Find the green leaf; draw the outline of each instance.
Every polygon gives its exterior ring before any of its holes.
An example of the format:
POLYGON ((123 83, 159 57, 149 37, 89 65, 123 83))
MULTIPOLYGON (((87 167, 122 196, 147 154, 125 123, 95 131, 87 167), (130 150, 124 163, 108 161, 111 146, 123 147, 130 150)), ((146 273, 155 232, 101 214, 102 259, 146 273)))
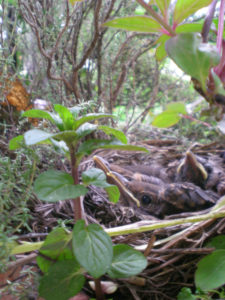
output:
POLYGON ((73 248, 74 253, 78 261, 94 278, 98 278, 106 273, 112 261, 113 252, 112 247, 112 241, 108 235, 100 226, 96 224, 92 224, 85 226, 84 220, 80 220, 76 222, 73 231, 73 236, 72 240, 73 248))
POLYGON ((75 125, 74 128, 75 130, 81 126, 83 124, 87 122, 94 121, 101 118, 113 118, 113 116, 109 114, 96 113, 94 114, 86 114, 85 116, 81 117, 75 121, 75 125))
POLYGON ((204 91, 206 90, 206 81, 209 74, 209 69, 218 64, 220 60, 220 56, 215 46, 205 43, 201 43, 201 38, 199 34, 193 33, 184 33, 174 37, 170 39, 166 42, 166 50, 170 58, 172 58, 177 65, 187 74, 196 79, 201 83, 201 86, 204 91))
POLYGON ((72 3, 70 4, 74 6, 76 3, 77 2, 81 2, 85 0, 69 0, 70 3, 72 3))
POLYGON ((113 260, 110 268, 107 273, 108 273, 111 278, 121 278, 133 276, 139 273, 145 269, 147 265, 147 260, 144 255, 140 252, 134 249, 128 245, 123 244, 119 244, 113 247, 113 260))
POLYGON ((60 171, 50 170, 41 174, 35 181, 34 186, 34 190, 37 195, 39 199, 49 202, 55 202, 78 197, 87 193, 87 189, 82 185, 73 185, 73 179, 71 175, 60 171))
POLYGON ((194 300, 198 298, 196 296, 192 294, 191 289, 189 288, 183 287, 185 288, 182 288, 178 295, 178 296, 177 300, 194 300))
POLYGON ((64 128, 64 130, 71 130, 75 129, 75 120, 73 115, 69 109, 64 106, 59 104, 55 104, 54 106, 54 110, 58 113, 63 122, 64 128))
POLYGON ((207 242, 207 247, 211 248, 212 247, 217 249, 215 250, 223 250, 221 249, 225 250, 225 235, 219 235, 213 238, 212 239, 208 244, 207 242))
POLYGON ((68 247, 68 245, 71 240, 71 235, 63 228, 57 228, 50 232, 49 234, 45 240, 44 243, 40 249, 39 252, 43 256, 38 255, 37 260, 38 265, 42 271, 42 272, 46 273, 49 269, 49 268, 56 260, 75 259, 72 252, 68 247))
POLYGON ((72 259, 75 261, 76 260, 71 248, 68 246, 64 248, 57 257, 53 258, 54 255, 51 255, 51 254, 47 256, 45 255, 39 255, 36 259, 36 261, 39 267, 43 273, 47 273, 49 270, 50 266, 54 264, 56 261, 60 261, 72 259))
POLYGON ((19 135, 19 136, 12 138, 9 143, 9 150, 15 150, 20 148, 24 146, 24 137, 23 135, 19 135))
POLYGON ((156 5, 157 5, 161 12, 163 16, 166 16, 167 14, 167 10, 168 12, 169 5, 171 1, 172 0, 155 0, 156 5))
POLYGON ((180 23, 185 19, 200 9, 209 5, 212 1, 213 0, 177 0, 174 11, 174 26, 178 25, 180 23))
POLYGON ((166 107, 166 111, 171 112, 183 114, 187 114, 187 112, 185 104, 182 102, 173 102, 169 103, 166 107))
POLYGON ((167 128, 172 126, 176 124, 180 121, 181 118, 177 112, 173 112, 165 111, 155 117, 152 123, 152 125, 157 127, 160 128, 167 128))
POLYGON ((82 181, 85 186, 92 185, 98 186, 104 188, 108 195, 110 201, 114 202, 115 203, 119 200, 120 194, 118 187, 114 185, 107 183, 105 173, 101 170, 96 168, 92 168, 88 170, 83 172, 82 175, 82 181))
POLYGON ((65 131, 59 132, 53 135, 52 134, 52 138, 54 138, 56 140, 60 141, 64 141, 68 146, 72 143, 77 141, 78 140, 78 136, 76 132, 71 130, 69 130, 65 131))
POLYGON ((101 187, 106 187, 109 185, 106 181, 106 176, 104 172, 100 169, 96 168, 92 168, 87 170, 82 173, 82 180, 83 184, 87 186, 89 185, 93 185, 101 187))
POLYGON ((184 23, 186 24, 182 24, 176 27, 176 33, 180 34, 181 33, 185 33, 198 32, 200 33, 202 31, 203 23, 184 23))
POLYGON ((95 131, 98 127, 97 125, 93 124, 86 122, 88 123, 85 123, 79 127, 76 131, 77 134, 79 139, 80 139, 91 133, 95 131))
POLYGON ((212 70, 211 74, 212 74, 215 85, 214 94, 216 95, 220 95, 225 96, 225 90, 223 84, 221 80, 213 70, 212 70))
POLYGON ((68 145, 77 140, 78 140, 78 136, 76 132, 71 130, 69 130, 61 132, 54 133, 50 133, 37 129, 33 129, 28 131, 24 134, 25 141, 27 145, 32 145, 40 143, 50 143, 52 139, 54 139, 58 141, 63 141, 68 145))
POLYGON ((48 273, 41 278, 40 282, 39 291, 39 295, 46 300, 67 300, 77 294, 82 288, 85 282, 85 278, 81 272, 79 264, 73 260, 66 260, 64 261, 59 261, 50 266, 48 273))
POLYGON ((99 125, 101 126, 98 126, 98 129, 103 131, 104 132, 108 135, 112 135, 120 141, 125 144, 127 144, 127 140, 126 136, 122 131, 112 128, 108 126, 103 125, 99 125))
POLYGON ((92 151, 99 148, 108 149, 114 149, 128 151, 141 151, 148 152, 148 151, 146 148, 132 145, 125 145, 119 142, 120 141, 110 140, 103 140, 95 139, 91 139, 89 140, 84 142, 79 146, 78 150, 77 155, 87 155, 91 154, 92 151))
POLYGON ((46 132, 42 130, 37 129, 33 129, 28 131, 24 134, 24 138, 26 145, 31 146, 29 145, 34 145, 40 143, 45 142, 54 136, 54 134, 46 132))
POLYGON ((120 192, 117 186, 115 185, 108 185, 108 186, 104 188, 108 195, 110 201, 114 203, 118 202, 118 201, 120 197, 120 192))
POLYGON ((166 41, 170 39, 171 37, 166 35, 162 35, 157 41, 158 44, 159 42, 159 45, 156 50, 155 56, 158 61, 162 61, 167 55, 166 48, 165 50, 165 45, 166 41))
POLYGON ((131 17, 117 18, 115 19, 107 22, 102 25, 104 26, 111 27, 130 31, 141 32, 161 32, 162 28, 160 24, 155 20, 149 17, 145 16, 129 16, 131 17))
POLYGON ((147 153, 149 152, 146 148, 138 146, 132 145, 123 145, 113 144, 114 143, 110 144, 100 147, 101 148, 112 149, 124 151, 136 151, 147 152, 147 153))
POLYGON ((225 284, 225 250, 217 250, 212 253, 204 257, 198 264, 197 270, 195 274, 195 283, 197 287, 204 291, 209 291, 217 288, 224 284, 225 284))
POLYGON ((87 155, 91 154, 92 151, 96 149, 101 148, 106 145, 110 144, 113 141, 108 140, 94 139, 90 139, 88 140, 83 142, 79 147, 77 153, 78 155, 82 153, 83 155, 87 155))
POLYGON ((23 117, 36 118, 40 118, 51 121, 54 125, 55 123, 55 121, 51 115, 52 114, 48 112, 43 110, 37 109, 30 109, 32 110, 25 111, 22 115, 23 117))

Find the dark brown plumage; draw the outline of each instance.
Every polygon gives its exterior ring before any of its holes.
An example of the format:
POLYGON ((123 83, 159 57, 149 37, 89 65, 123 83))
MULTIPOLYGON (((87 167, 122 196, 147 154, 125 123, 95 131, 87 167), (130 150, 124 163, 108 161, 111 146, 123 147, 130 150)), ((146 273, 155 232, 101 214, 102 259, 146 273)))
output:
POLYGON ((217 194, 211 191, 205 191, 191 183, 188 182, 184 183, 179 183, 165 184, 161 186, 133 180, 127 183, 126 186, 141 203, 141 209, 146 212, 154 215, 158 217, 163 218, 164 216, 184 212, 192 212, 208 208, 214 205, 219 198, 217 194))
MULTIPOLYGON (((136 206, 139 201, 141 212, 163 218, 168 215, 186 212, 193 212, 208 208, 214 205, 221 195, 225 195, 225 171, 223 158, 218 155, 209 155, 205 157, 194 155, 191 151, 187 151, 184 157, 181 161, 175 160, 168 164, 167 167, 158 164, 146 165, 125 165, 121 166, 107 163, 108 170, 118 178, 121 183, 119 187, 121 194, 121 204, 136 206), (131 194, 127 192, 128 190, 131 194)), ((100 167, 105 171, 104 168, 100 167)))

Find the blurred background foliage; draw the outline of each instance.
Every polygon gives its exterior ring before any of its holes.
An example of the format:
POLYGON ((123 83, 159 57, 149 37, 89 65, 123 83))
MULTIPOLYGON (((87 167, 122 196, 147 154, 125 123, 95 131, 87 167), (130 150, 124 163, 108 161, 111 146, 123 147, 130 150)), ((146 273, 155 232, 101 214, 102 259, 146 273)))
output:
MULTIPOLYGON (((144 34, 122 31, 101 26, 105 21, 123 16, 143 14, 143 9, 134 1, 109 0, 105 1, 88 0, 74 3, 73 7, 68 1, 47 1, 2 0, 0 8, 1 30, 0 90, 1 94, 0 101, 5 104, 0 107, 5 113, 1 113, 3 124, 6 119, 10 119, 7 125, 11 126, 18 121, 12 114, 12 107, 8 106, 10 92, 15 85, 16 77, 20 82, 22 87, 26 90, 27 94, 21 89, 16 89, 15 96, 19 102, 24 102, 22 109, 17 107, 17 111, 31 108, 36 99, 43 99, 52 103, 60 103, 70 106, 92 100, 95 104, 95 110, 113 113, 118 117, 115 125, 120 127, 127 133, 131 132, 134 128, 143 124, 149 125, 150 132, 154 131, 151 125, 154 115, 164 110, 167 103, 180 101, 186 104, 196 101, 199 96, 195 91, 189 79, 168 59, 158 63, 154 57, 157 34, 144 34), (8 118, 4 115, 8 114, 8 118)), ((183 136, 193 124, 186 121, 176 127, 182 131, 177 136, 183 136)), ((199 127, 199 135, 193 137, 203 139, 208 137, 199 127)), ((216 125, 209 119, 201 117, 212 126, 216 125)), ((194 112, 194 118, 201 118, 200 113, 194 112)))

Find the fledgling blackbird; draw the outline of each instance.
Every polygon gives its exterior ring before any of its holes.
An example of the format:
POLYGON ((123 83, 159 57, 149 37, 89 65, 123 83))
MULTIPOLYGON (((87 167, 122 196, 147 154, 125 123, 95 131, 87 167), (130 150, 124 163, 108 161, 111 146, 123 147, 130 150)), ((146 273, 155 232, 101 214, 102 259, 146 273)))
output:
POLYGON ((207 159, 202 157, 196 156, 190 151, 187 151, 185 157, 177 168, 176 182, 190 182, 206 190, 212 190, 216 192, 221 196, 225 194, 225 170, 223 170, 222 159, 220 159, 215 155, 207 159))
POLYGON ((144 182, 137 181, 133 180, 134 181, 127 182, 126 186, 140 202, 141 206, 141 210, 149 214, 162 218, 167 215, 169 215, 184 212, 192 212, 197 211, 208 208, 214 205, 219 198, 217 194, 211 191, 204 191, 199 187, 189 182, 179 183, 165 184, 161 186, 144 182))

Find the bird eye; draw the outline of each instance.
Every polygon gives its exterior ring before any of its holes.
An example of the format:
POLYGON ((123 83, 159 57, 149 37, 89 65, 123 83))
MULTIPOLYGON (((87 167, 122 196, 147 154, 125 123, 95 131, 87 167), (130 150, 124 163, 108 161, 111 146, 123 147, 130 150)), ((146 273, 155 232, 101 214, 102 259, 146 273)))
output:
POLYGON ((143 195, 141 199, 142 204, 145 205, 149 205, 150 204, 152 200, 150 196, 148 195, 143 195))

